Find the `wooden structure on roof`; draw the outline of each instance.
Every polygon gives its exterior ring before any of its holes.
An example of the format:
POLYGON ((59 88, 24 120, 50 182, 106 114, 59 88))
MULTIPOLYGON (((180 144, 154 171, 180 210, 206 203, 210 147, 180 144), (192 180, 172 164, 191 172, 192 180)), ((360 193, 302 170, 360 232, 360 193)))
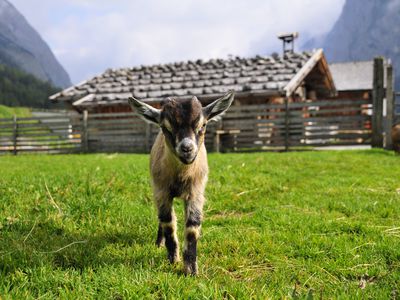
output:
POLYGON ((294 40, 299 36, 298 32, 293 32, 295 33, 289 33, 279 34, 278 37, 283 43, 283 54, 293 53, 294 51, 294 40))

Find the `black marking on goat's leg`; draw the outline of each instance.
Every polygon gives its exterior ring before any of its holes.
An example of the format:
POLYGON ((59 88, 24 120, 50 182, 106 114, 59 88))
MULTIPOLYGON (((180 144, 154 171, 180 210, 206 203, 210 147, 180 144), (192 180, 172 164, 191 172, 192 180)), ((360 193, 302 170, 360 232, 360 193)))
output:
POLYGON ((162 226, 161 223, 159 223, 158 228, 157 234, 156 245, 158 247, 160 247, 164 245, 165 241, 163 234, 162 226))
POLYGON ((165 243, 167 250, 168 254, 168 258, 171 264, 179 261, 179 257, 178 244, 177 240, 175 236, 176 234, 173 227, 165 227, 163 228, 165 239, 165 243))
POLYGON ((168 205, 164 205, 159 208, 159 219, 161 227, 162 232, 165 240, 165 245, 167 249, 169 262, 173 263, 180 261, 179 257, 178 240, 176 230, 176 219, 172 205, 172 200, 168 205))
POLYGON ((185 245, 183 254, 184 262, 184 270, 185 274, 190 275, 196 275, 198 271, 197 260, 197 241, 200 236, 200 232, 202 216, 202 209, 203 201, 196 202, 187 201, 185 204, 185 213, 186 217, 185 230, 185 245))
MULTIPOLYGON (((196 275, 198 271, 197 260, 197 245, 198 233, 189 231, 190 232, 186 232, 185 237, 185 249, 183 253, 184 265, 184 271, 186 275, 196 275)), ((198 228, 197 227, 196 231, 200 229, 198 228)))

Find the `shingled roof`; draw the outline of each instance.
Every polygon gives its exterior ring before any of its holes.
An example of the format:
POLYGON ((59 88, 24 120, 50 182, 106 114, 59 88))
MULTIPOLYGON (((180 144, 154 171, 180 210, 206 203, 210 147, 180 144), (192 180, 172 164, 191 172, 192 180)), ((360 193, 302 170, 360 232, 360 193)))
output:
POLYGON ((102 74, 75 86, 62 91, 50 97, 51 101, 68 101, 77 107, 81 106, 102 105, 112 105, 127 102, 128 97, 133 94, 137 98, 149 101, 159 101, 167 97, 185 98, 194 95, 203 97, 219 95, 229 90, 235 90, 237 94, 244 93, 253 93, 286 94, 293 92, 315 64, 323 57, 322 49, 315 52, 293 53, 287 54, 283 57, 271 57, 257 56, 250 58, 211 59, 206 61, 201 60, 117 69, 108 69, 102 74))
POLYGON ((340 91, 367 90, 372 90, 373 86, 373 60, 369 61, 361 61, 351 62, 337 63, 333 63, 329 65, 335 84, 336 88, 340 91))

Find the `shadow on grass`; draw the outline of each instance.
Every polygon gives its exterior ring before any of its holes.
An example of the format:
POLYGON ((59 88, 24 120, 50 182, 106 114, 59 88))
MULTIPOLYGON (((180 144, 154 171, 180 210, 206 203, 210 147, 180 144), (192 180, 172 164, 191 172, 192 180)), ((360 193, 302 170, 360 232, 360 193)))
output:
POLYGON ((122 264, 133 268, 146 267, 150 268, 160 266, 166 260, 165 249, 159 250, 153 242, 153 236, 149 237, 137 232, 127 230, 105 232, 101 230, 94 230, 93 234, 74 232, 68 231, 52 221, 24 224, 12 224, 1 229, 0 246, 0 273, 4 276, 17 270, 27 270, 39 267, 45 267, 53 269, 69 269, 82 270, 87 267, 94 269, 107 265, 117 265, 122 264))
POLYGON ((391 150, 386 150, 375 148, 371 148, 373 149, 365 150, 354 150, 354 153, 360 154, 368 156, 374 156, 379 155, 386 156, 390 157, 397 156, 395 152, 391 150))

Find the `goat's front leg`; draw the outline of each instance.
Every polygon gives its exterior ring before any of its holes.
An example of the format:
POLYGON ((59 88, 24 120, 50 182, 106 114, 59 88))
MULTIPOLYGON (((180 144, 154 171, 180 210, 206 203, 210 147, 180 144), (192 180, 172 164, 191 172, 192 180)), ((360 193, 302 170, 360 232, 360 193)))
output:
POLYGON ((197 242, 200 236, 200 232, 202 219, 202 214, 204 202, 204 198, 202 195, 186 200, 185 203, 185 242, 183 255, 184 261, 184 270, 185 274, 190 275, 196 275, 198 271, 197 260, 197 242))
POLYGON ((158 228, 156 241, 156 245, 157 247, 161 247, 161 246, 165 245, 165 239, 163 233, 161 222, 159 222, 158 228))
POLYGON ((179 251, 177 233, 177 227, 176 218, 172 204, 173 204, 173 199, 169 197, 165 197, 167 198, 157 199, 158 216, 159 220, 159 226, 157 239, 157 243, 161 244, 164 239, 165 245, 167 249, 169 262, 173 263, 180 261, 179 255, 179 251))

